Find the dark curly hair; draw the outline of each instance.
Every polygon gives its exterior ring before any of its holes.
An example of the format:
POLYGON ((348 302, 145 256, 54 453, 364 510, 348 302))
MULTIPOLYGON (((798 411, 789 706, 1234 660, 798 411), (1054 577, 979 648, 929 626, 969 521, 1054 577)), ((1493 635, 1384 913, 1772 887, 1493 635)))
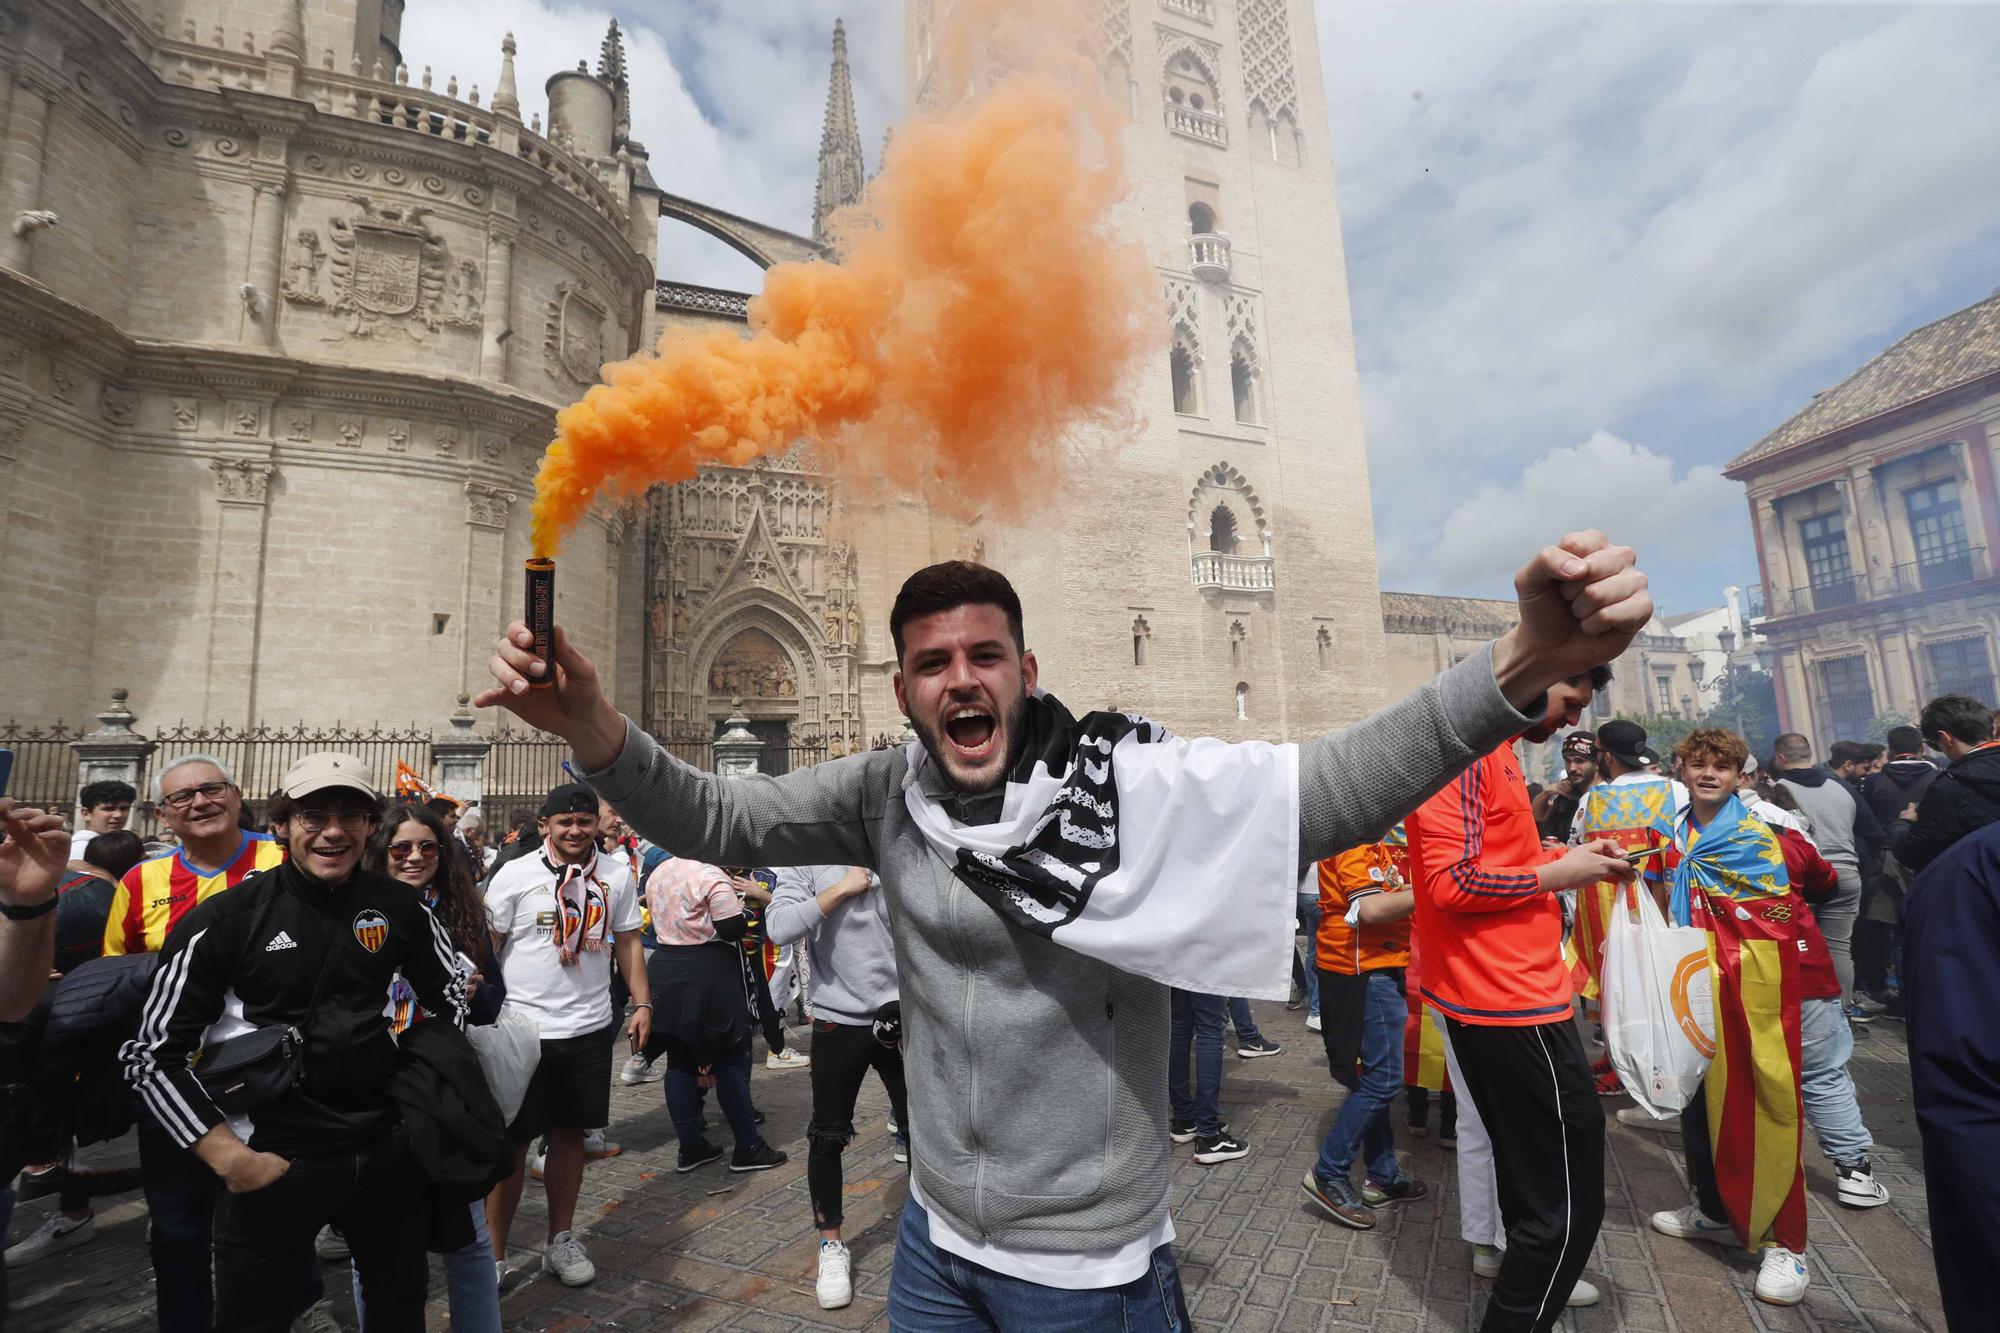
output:
POLYGON ((440 819, 422 803, 400 803, 388 809, 364 851, 363 868, 390 876, 389 848, 405 821, 422 824, 439 843, 440 850, 431 886, 438 896, 434 911, 459 950, 475 960, 483 957, 488 939, 485 911, 469 866, 440 819))

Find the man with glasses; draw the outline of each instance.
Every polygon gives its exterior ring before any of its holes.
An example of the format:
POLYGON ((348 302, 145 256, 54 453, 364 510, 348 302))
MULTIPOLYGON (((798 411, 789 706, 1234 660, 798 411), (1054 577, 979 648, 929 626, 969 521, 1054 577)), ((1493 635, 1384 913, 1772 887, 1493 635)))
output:
MULTIPOLYGON (((425 1009, 456 1025, 465 1022, 465 982, 451 937, 405 885, 360 868, 361 853, 379 817, 380 799, 363 759, 326 751, 302 758, 286 773, 268 813, 290 856, 270 870, 188 909, 169 933, 135 1037, 120 1054, 142 1104, 181 1155, 225 1187, 215 1198, 216 1330, 284 1329, 292 1319, 315 1232, 332 1222, 347 1236, 366 1300, 369 1327, 379 1333, 422 1329, 427 1278, 425 1180, 397 1139, 399 1112, 389 1090, 398 1057, 385 998, 400 974, 425 1009), (198 1075, 195 1056, 235 1038, 283 1025, 297 1030, 304 1056, 288 1081, 251 1109, 224 1113, 198 1075)), ((162 788, 166 804, 189 785, 185 770, 162 788)))
MULTIPOLYGON (((109 956, 160 952, 172 929, 200 903, 283 861, 283 847, 268 835, 239 828, 242 797, 234 778, 217 757, 193 753, 169 761, 155 776, 154 789, 161 817, 180 842, 179 849, 136 865, 121 878, 107 918, 103 953, 109 956)), ((150 1216, 149 1249, 155 1274, 158 1323, 162 1333, 206 1333, 214 1321, 210 1274, 211 1219, 215 1209, 216 1175, 183 1149, 144 1109, 137 1118, 142 1179, 150 1216)), ((301 1283, 318 1288, 303 1272, 301 1283)))

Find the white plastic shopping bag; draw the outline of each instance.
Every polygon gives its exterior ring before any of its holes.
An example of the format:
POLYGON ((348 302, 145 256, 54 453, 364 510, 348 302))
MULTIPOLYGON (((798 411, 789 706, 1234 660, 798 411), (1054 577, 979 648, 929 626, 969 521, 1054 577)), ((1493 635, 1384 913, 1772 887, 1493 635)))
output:
POLYGON ((488 1025, 469 1025, 466 1030, 504 1120, 511 1123, 519 1111, 525 1092, 539 1062, 540 1048, 539 1027, 534 1018, 521 1006, 509 1002, 503 1004, 495 1023, 488 1025))
POLYGON ((1665 1119, 1678 1115, 1698 1091, 1716 1049, 1712 970, 1708 956, 1706 932, 1700 928, 1669 926, 1644 884, 1620 886, 1611 911, 1604 942, 1601 994, 1602 1022, 1608 1054, 1628 1094, 1654 1118, 1665 1119))

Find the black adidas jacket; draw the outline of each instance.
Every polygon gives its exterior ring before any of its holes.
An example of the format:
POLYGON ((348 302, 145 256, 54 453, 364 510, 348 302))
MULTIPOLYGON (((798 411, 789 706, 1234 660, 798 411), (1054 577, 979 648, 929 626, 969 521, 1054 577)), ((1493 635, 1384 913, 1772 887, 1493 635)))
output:
POLYGON ((398 1120, 389 1089, 398 1054, 387 1011, 391 978, 400 971, 426 1009, 463 1026, 466 1006, 464 981, 450 936, 405 884, 360 869, 344 884, 328 887, 287 864, 251 877, 191 909, 167 937, 136 1036, 121 1052, 127 1075, 152 1117, 185 1147, 226 1118, 206 1095, 191 1068, 202 1047, 262 1027, 289 1023, 304 1036, 303 1073, 296 1089, 233 1126, 252 1148, 293 1157, 338 1151, 373 1139, 398 1120))

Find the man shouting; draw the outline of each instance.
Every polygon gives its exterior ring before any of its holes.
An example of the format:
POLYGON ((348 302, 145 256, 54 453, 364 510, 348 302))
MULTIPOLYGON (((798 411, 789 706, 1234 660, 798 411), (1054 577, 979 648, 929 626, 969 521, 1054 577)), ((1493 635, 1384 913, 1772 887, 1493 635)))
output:
POLYGON ((889 1312, 895 1326, 984 1326, 998 1329, 1181 1328, 1188 1322, 1171 1246, 1166 1083, 1169 988, 1280 999, 1292 941, 1299 867, 1377 837, 1480 755, 1534 724, 1548 688, 1616 658, 1645 623, 1653 605, 1632 553, 1593 531, 1544 549, 1517 576, 1520 624, 1399 704, 1342 732, 1294 745, 1178 738, 1124 713, 1071 714, 1039 686, 1015 591, 997 571, 959 561, 928 567, 906 580, 891 611, 898 702, 920 739, 778 777, 715 778, 676 761, 611 706, 590 663, 557 630, 552 663, 535 658, 526 626, 511 625, 491 664, 497 684, 479 697, 567 740, 587 778, 639 833, 686 856, 724 863, 851 865, 875 870, 884 886, 901 991, 912 1146, 912 1190, 901 1219, 889 1312), (556 687, 528 690, 546 669, 556 687))

